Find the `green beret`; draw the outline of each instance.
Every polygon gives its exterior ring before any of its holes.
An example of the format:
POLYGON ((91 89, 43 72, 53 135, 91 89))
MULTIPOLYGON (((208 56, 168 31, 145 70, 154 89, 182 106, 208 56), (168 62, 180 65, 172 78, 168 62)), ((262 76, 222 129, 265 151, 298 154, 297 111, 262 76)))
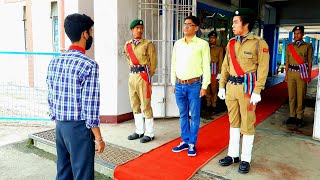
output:
POLYGON ((233 14, 233 16, 251 16, 255 17, 256 15, 256 14, 252 9, 248 8, 238 8, 240 9, 236 9, 233 14))
POLYGON ((136 26, 139 25, 143 25, 143 20, 139 19, 135 19, 135 21, 134 19, 130 25, 130 29, 132 29, 136 26))
POLYGON ((304 26, 295 26, 292 31, 293 32, 296 30, 301 30, 303 34, 304 32, 304 26))

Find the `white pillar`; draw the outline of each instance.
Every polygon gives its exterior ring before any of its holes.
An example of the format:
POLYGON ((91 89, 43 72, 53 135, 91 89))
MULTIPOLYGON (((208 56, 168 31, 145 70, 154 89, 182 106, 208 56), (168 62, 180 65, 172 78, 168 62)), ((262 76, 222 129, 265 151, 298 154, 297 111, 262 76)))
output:
MULTIPOLYGON (((77 13, 81 14, 85 14, 89 16, 94 20, 94 10, 93 6, 94 2, 93 1, 83 0, 65 0, 64 3, 64 16, 65 16, 64 18, 70 14, 77 13)), ((86 51, 86 55, 90 56, 89 57, 94 59, 95 40, 95 38, 92 45, 92 46, 90 50, 86 51)), ((71 44, 71 43, 68 37, 65 34, 65 49, 67 50, 71 44)))
POLYGON ((128 67, 123 48, 126 41, 132 38, 132 35, 129 26, 132 20, 138 17, 138 0, 110 0, 106 2, 109 4, 106 6, 104 1, 94 1, 94 9, 95 21, 94 30, 95 52, 95 58, 98 62, 100 66, 101 99, 101 108, 102 122, 106 121, 109 122, 116 123, 131 119, 133 118, 132 112, 129 101, 128 88, 128 67))
POLYGON ((318 76, 317 92, 316 101, 315 111, 314 120, 313 137, 315 140, 319 140, 320 142, 320 76, 318 76))

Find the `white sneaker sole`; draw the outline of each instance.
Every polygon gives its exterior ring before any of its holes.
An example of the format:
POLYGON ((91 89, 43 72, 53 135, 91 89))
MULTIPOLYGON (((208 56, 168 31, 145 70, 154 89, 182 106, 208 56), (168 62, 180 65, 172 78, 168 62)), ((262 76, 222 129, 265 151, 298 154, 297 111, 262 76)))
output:
POLYGON ((192 156, 190 157, 196 156, 196 154, 188 154, 188 156, 192 156))
POLYGON ((172 152, 180 152, 186 150, 188 150, 188 148, 184 148, 186 149, 176 150, 172 150, 172 152))

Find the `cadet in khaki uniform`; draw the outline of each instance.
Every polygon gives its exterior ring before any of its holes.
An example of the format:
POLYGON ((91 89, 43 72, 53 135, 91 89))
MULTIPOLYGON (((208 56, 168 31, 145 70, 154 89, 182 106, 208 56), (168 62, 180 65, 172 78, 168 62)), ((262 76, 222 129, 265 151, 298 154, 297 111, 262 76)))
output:
POLYGON ((235 11, 234 13, 232 29, 236 37, 231 39, 228 44, 225 58, 222 66, 218 96, 222 99, 226 99, 226 103, 228 110, 230 125, 230 135, 228 153, 229 155, 219 161, 220 165, 227 166, 240 161, 239 157, 240 131, 243 135, 242 144, 241 160, 238 171, 241 173, 248 173, 250 169, 251 155, 253 145, 255 130, 254 124, 256 120, 255 111, 256 104, 261 100, 260 92, 264 88, 269 68, 269 55, 268 46, 265 40, 251 33, 254 25, 254 21, 255 13, 249 9, 243 8, 235 11))
POLYGON ((208 86, 207 91, 206 97, 207 105, 207 110, 211 112, 216 110, 217 98, 218 84, 218 80, 220 77, 221 68, 222 64, 223 56, 223 48, 217 45, 216 46, 217 38, 217 34, 215 31, 211 31, 208 35, 209 40, 210 52, 211 60, 210 64, 211 74, 211 84, 208 86))
POLYGON ((297 26, 293 28, 294 36, 294 42, 289 44, 286 49, 286 75, 285 79, 288 84, 289 103, 290 109, 290 118, 283 123, 288 124, 295 124, 299 127, 303 127, 304 125, 303 119, 304 109, 305 108, 304 104, 305 94, 306 96, 307 83, 311 81, 312 59, 313 53, 313 49, 311 44, 303 41, 304 30, 304 26, 297 26))
POLYGON ((156 54, 154 46, 149 40, 141 38, 144 32, 143 21, 138 19, 131 22, 130 28, 133 34, 133 39, 127 41, 124 48, 130 70, 128 87, 129 85, 129 93, 131 106, 133 110, 135 122, 136 130, 134 133, 128 136, 128 139, 131 140, 137 139, 143 137, 140 141, 141 143, 145 143, 150 141, 154 139, 154 126, 153 113, 151 105, 151 78, 155 73, 157 63, 156 58, 156 54), (143 116, 141 110, 141 106, 143 111, 143 116))

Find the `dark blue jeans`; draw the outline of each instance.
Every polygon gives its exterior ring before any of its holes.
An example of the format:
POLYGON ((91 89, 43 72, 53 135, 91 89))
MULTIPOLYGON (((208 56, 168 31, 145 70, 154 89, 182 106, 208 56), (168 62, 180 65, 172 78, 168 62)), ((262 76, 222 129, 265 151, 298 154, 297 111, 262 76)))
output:
POLYGON ((56 180, 72 180, 70 179, 79 180, 94 180, 94 161, 95 151, 94 136, 91 130, 86 128, 85 121, 57 121, 56 130, 56 138, 57 160, 57 173, 56 180))
POLYGON ((180 115, 180 119, 181 137, 183 141, 189 144, 193 144, 196 145, 196 144, 200 122, 200 110, 201 102, 200 93, 201 87, 202 85, 200 81, 196 81, 191 84, 182 84, 177 82, 175 86, 175 91, 176 101, 179 111, 180 115), (189 110, 191 114, 191 119, 189 123, 189 110))

